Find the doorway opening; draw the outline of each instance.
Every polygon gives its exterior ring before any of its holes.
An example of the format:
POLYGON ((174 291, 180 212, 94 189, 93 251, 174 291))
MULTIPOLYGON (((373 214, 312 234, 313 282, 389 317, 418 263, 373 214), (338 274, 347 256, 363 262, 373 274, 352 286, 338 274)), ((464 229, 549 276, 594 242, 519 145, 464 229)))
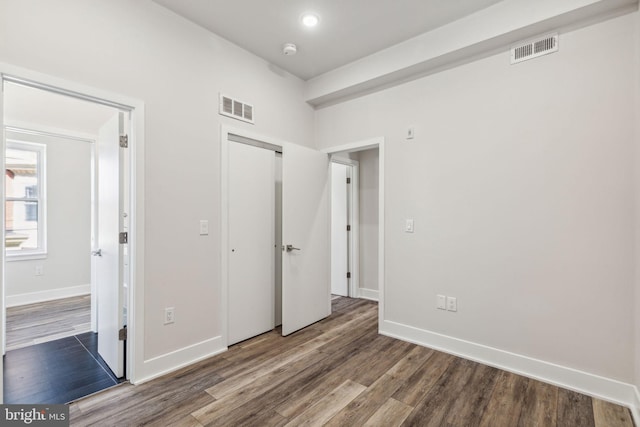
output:
MULTIPOLYGON (((358 164, 358 181, 357 190, 359 194, 358 199, 358 238, 351 237, 358 244, 353 257, 358 259, 358 285, 354 293, 360 298, 370 299, 378 302, 378 326, 384 322, 384 291, 385 269, 384 261, 385 257, 384 244, 385 230, 384 207, 384 185, 385 141, 384 137, 379 137, 328 148, 323 150, 334 158, 356 160, 358 164), (360 253, 357 257, 355 252, 360 253)), ((338 307, 349 306, 348 301, 345 305, 341 301, 345 297, 339 297, 336 301, 338 307)))
POLYGON ((4 177, 3 282, 2 327, 4 403, 54 404, 68 402, 124 381, 127 377, 125 347, 127 316, 130 277, 128 233, 129 229, 130 195, 129 155, 126 146, 132 108, 38 83, 2 75, 4 177))
POLYGON ((380 223, 379 215, 380 203, 380 176, 379 172, 380 156, 378 146, 362 150, 337 152, 332 155, 332 295, 379 300, 379 247, 380 223))

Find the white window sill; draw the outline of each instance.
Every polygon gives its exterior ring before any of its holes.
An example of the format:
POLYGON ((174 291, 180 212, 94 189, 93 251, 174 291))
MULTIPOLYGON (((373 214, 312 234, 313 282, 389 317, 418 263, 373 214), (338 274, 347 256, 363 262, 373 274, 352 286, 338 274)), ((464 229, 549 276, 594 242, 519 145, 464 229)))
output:
POLYGON ((11 253, 5 253, 5 262, 20 261, 34 260, 43 259, 47 258, 47 252, 34 252, 32 253, 24 253, 26 254, 18 253, 13 254, 11 253))

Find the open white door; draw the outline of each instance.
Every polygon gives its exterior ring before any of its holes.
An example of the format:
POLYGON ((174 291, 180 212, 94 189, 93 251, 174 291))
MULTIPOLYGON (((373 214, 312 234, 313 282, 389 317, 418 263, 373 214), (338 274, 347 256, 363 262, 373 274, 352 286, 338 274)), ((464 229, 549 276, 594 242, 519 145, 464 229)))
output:
POLYGON ((330 253, 330 214, 329 159, 327 155, 301 146, 289 144, 284 147, 283 158, 282 221, 283 244, 287 248, 283 254, 282 269, 282 294, 283 301, 282 334, 287 335, 324 318, 330 315, 330 274, 331 270, 330 253))
POLYGON ((123 217, 123 183, 122 152, 119 143, 119 136, 124 133, 124 113, 119 112, 100 129, 97 147, 97 167, 98 171, 97 196, 98 200, 97 217, 98 226, 97 245, 93 253, 97 293, 98 335, 98 352, 117 377, 124 377, 124 342, 119 339, 119 330, 124 326, 123 307, 122 264, 124 245, 120 244, 119 235, 124 228, 123 217))
POLYGON ((348 170, 349 166, 343 164, 331 162, 331 167, 331 274, 331 293, 335 295, 344 296, 349 296, 349 284, 348 280, 349 264, 348 260, 349 254, 349 244, 347 227, 348 225, 348 198, 347 185, 348 170))

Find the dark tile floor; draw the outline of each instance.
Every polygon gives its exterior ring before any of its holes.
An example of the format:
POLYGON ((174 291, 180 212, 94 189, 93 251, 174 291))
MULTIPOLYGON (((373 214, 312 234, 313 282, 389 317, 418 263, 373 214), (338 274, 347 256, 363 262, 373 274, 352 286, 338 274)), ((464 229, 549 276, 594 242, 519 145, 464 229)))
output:
POLYGON ((118 380, 97 353, 97 333, 89 332, 83 334, 9 351, 4 355, 4 403, 27 404, 63 404, 118 384, 118 380))

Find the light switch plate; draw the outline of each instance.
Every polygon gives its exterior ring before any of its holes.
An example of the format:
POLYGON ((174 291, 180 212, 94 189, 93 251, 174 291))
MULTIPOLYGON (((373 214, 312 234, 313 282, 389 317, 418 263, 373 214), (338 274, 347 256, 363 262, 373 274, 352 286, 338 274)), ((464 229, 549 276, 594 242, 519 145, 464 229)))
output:
POLYGON ((210 234, 209 233, 209 225, 208 220, 200 220, 200 233, 198 233, 202 236, 210 234))
POLYGON ((406 219, 405 226, 405 232, 408 233, 413 233, 414 231, 414 220, 412 219, 406 219))
POLYGON ((444 295, 437 295, 437 309, 444 310, 446 310, 446 296, 444 295))

